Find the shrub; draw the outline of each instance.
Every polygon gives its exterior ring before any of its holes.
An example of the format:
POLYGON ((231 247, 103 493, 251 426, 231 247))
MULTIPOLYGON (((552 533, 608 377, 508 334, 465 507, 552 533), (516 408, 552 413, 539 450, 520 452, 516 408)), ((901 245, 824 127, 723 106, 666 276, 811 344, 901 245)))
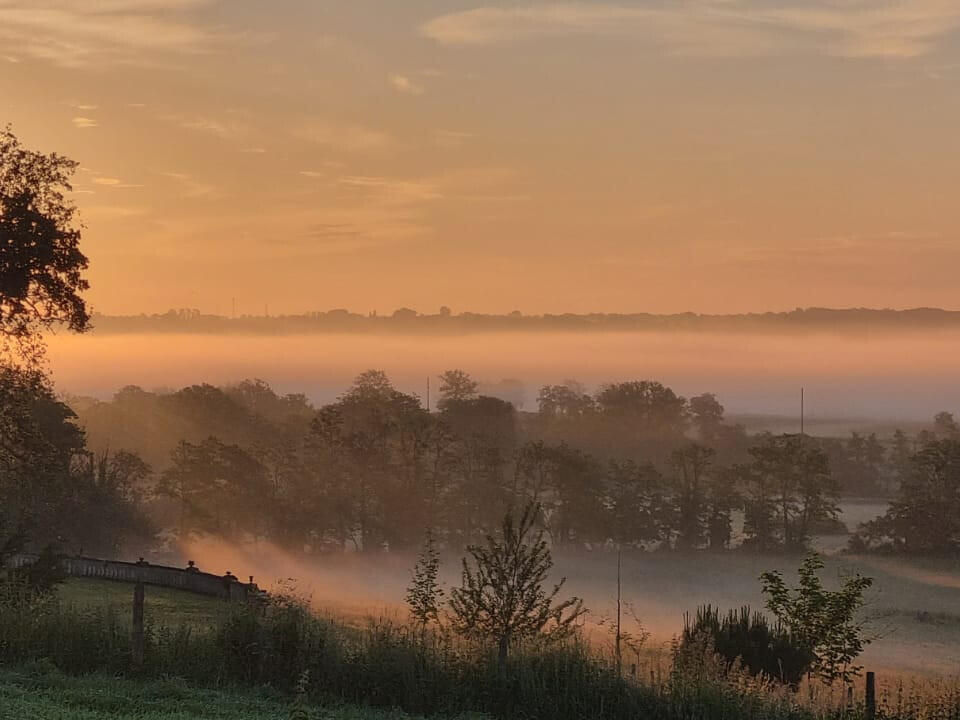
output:
POLYGON ((762 674, 769 678, 793 685, 797 684, 809 669, 814 658, 811 652, 807 649, 780 622, 772 626, 762 614, 753 612, 748 605, 721 615, 719 609, 707 605, 698 608, 695 617, 686 616, 681 641, 681 646, 688 647, 705 638, 709 639, 711 649, 725 659, 728 668, 738 660, 751 675, 762 674))

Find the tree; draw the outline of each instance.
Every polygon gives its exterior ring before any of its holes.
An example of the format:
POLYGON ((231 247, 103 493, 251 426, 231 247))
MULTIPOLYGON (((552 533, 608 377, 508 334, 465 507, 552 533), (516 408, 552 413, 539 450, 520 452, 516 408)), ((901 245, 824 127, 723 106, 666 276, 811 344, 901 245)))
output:
POLYGON ((213 436, 196 445, 182 440, 172 455, 172 464, 161 476, 157 488, 157 494, 176 500, 180 509, 179 529, 181 540, 193 532, 206 532, 229 537, 238 537, 244 534, 257 535, 267 526, 271 508, 263 506, 269 495, 268 483, 263 466, 239 446, 226 444, 213 436))
POLYGON ((546 418, 561 418, 578 419, 589 415, 595 411, 596 407, 593 399, 583 391, 582 387, 571 387, 572 381, 566 381, 570 384, 554 385, 548 385, 541 388, 538 397, 538 406, 540 415, 546 418))
MULTIPOLYGON (((0 531, 39 547, 62 540, 63 520, 75 517, 75 511, 71 504, 72 464, 84 451, 84 433, 75 423, 76 416, 71 409, 57 399, 47 377, 37 370, 13 367, 0 363, 0 531)), ((5 544, 5 539, 0 536, 0 545, 5 544)))
POLYGON ((945 411, 941 411, 934 416, 934 432, 938 438, 945 439, 953 439, 960 438, 960 427, 952 413, 945 411))
POLYGON ((478 382, 472 379, 470 375, 462 370, 455 369, 444 371, 439 377, 441 382, 439 390, 440 398, 437 403, 437 408, 442 411, 453 403, 467 401, 476 398, 479 386, 478 382))
POLYGON ((77 548, 83 548, 85 553, 95 557, 115 557, 124 546, 129 547, 132 541, 150 542, 153 533, 143 508, 142 496, 145 485, 152 473, 151 469, 138 455, 125 451, 114 453, 104 452, 97 455, 86 451, 73 465, 67 496, 70 512, 64 512, 60 533, 77 548))
POLYGON ((447 404, 439 418, 457 439, 453 447, 455 480, 452 484, 448 499, 449 518, 466 545, 471 540, 480 538, 497 526, 504 513, 515 502, 515 487, 511 487, 507 477, 508 468, 517 448, 519 431, 516 411, 510 403, 489 396, 480 396, 473 399, 447 404))
POLYGON ((870 640, 864 637, 864 626, 856 617, 864 603, 863 594, 872 584, 872 578, 856 575, 847 579, 840 589, 831 591, 824 588, 817 574, 824 566, 822 558, 812 553, 805 558, 799 570, 799 586, 794 589, 788 588, 778 571, 765 572, 760 577, 768 608, 790 631, 813 656, 810 670, 829 683, 840 680, 848 684, 863 668, 853 663, 870 640))
POLYGON ((667 460, 670 452, 684 444, 688 418, 686 400, 658 382, 650 381, 631 381, 606 386, 595 397, 602 425, 602 435, 607 451, 616 454, 631 456, 638 454, 656 461, 667 460))
POLYGON ((868 547, 880 546, 898 552, 921 555, 952 555, 960 549, 960 439, 932 440, 910 459, 908 473, 903 479, 898 496, 885 515, 864 525, 856 537, 868 547))
POLYGON ((504 668, 511 642, 525 638, 540 637, 555 639, 567 636, 574 630, 576 621, 586 612, 581 600, 574 597, 555 603, 565 581, 565 577, 549 591, 543 588, 553 564, 550 552, 541 532, 533 530, 540 507, 528 503, 518 519, 509 511, 503 519, 499 538, 487 536, 485 545, 469 546, 468 551, 473 563, 462 560, 462 587, 453 589, 449 602, 453 615, 454 629, 462 635, 479 640, 492 640, 497 644, 500 667, 504 668))
POLYGON ((742 506, 742 499, 735 486, 735 473, 727 468, 721 468, 713 472, 710 476, 705 499, 705 511, 708 546, 710 550, 721 550, 729 548, 733 533, 733 511, 742 506))
POLYGON ((413 617, 423 627, 432 622, 439 622, 439 615, 440 605, 444 593, 438 582, 440 560, 436 549, 432 530, 428 530, 425 535, 423 546, 414 569, 411 585, 407 588, 406 601, 413 617))
POLYGON ((623 546, 633 544, 641 546, 660 541, 667 537, 673 525, 673 508, 665 497, 663 478, 652 464, 638 464, 631 460, 623 461, 609 461, 606 480, 607 488, 606 492, 610 526, 610 535, 617 544, 623 546))
POLYGON ((777 545, 787 550, 803 549, 808 544, 811 531, 815 523, 835 518, 839 511, 836 501, 838 492, 837 484, 830 472, 828 460, 822 449, 805 436, 793 435, 764 435, 758 445, 749 450, 753 459, 749 465, 740 469, 747 486, 745 497, 745 534, 749 543, 764 551, 777 545))
POLYGON ((693 424, 697 431, 700 442, 712 446, 717 439, 724 421, 724 407, 711 392, 690 398, 689 403, 689 408, 693 424))
POLYGON ((671 456, 671 462, 675 471, 676 492, 675 496, 676 516, 678 521, 676 545, 680 549, 689 550, 701 547, 705 539, 705 527, 706 495, 708 483, 707 474, 715 452, 711 449, 697 444, 691 444, 685 448, 674 451, 671 456))
POLYGON ((64 197, 71 189, 70 178, 79 164, 56 153, 47 155, 25 149, 10 129, 0 130, 0 340, 12 345, 27 362, 36 361, 42 347, 39 336, 43 330, 62 324, 74 331, 81 332, 89 328, 89 314, 81 293, 89 287, 83 275, 89 263, 79 248, 81 232, 76 222, 76 208, 64 197))

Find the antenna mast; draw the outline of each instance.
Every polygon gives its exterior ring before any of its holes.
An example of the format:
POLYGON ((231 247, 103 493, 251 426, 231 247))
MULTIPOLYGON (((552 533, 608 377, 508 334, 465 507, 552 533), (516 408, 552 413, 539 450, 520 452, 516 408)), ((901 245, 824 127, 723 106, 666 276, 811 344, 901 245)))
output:
POLYGON ((800 410, 800 433, 802 437, 804 434, 804 389, 805 388, 801 387, 800 410))

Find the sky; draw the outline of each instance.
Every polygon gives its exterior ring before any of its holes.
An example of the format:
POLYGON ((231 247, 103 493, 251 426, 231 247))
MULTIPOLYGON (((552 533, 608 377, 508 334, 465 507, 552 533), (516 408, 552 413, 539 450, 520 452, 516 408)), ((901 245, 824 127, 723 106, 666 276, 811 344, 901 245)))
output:
POLYGON ((98 312, 127 314, 185 307, 220 313, 289 313, 333 308, 385 312, 404 306, 431 313, 441 306, 484 312, 692 311, 723 313, 811 306, 960 307, 955 288, 960 255, 960 6, 956 0, 647 0, 555 3, 442 0, 0 0, 0 116, 30 148, 64 153, 80 162, 74 195, 86 226, 82 245, 91 259, 89 301, 98 312))

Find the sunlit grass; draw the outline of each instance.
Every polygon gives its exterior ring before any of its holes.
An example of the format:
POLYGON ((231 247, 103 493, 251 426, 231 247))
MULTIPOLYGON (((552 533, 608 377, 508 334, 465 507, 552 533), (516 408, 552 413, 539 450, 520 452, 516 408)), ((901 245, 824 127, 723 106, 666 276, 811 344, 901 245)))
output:
MULTIPOLYGON (((159 625, 173 626, 208 627, 217 623, 229 610, 229 603, 223 600, 175 589, 147 585, 145 589, 145 610, 151 621, 159 625)), ((62 603, 82 609, 98 609, 109 608, 120 618, 128 618, 132 612, 133 585, 128 583, 85 578, 71 578, 57 588, 62 603)))

